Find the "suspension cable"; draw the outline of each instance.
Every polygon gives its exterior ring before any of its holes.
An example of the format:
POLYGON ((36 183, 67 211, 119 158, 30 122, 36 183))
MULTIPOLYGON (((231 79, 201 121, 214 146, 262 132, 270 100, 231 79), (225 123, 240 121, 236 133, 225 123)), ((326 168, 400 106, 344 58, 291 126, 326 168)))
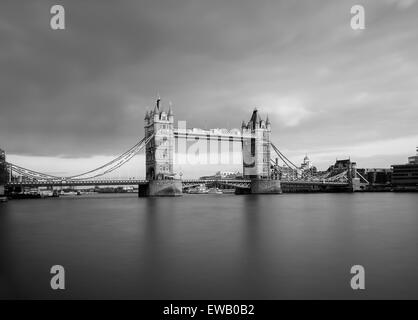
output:
POLYGON ((55 176, 46 174, 32 170, 24 168, 14 164, 6 162, 6 163, 14 169, 12 170, 25 175, 34 176, 45 178, 48 179, 62 179, 59 177, 55 176))
POLYGON ((287 162, 288 162, 296 169, 298 169, 298 167, 283 154, 273 143, 270 143, 273 148, 280 157, 280 158, 284 159, 283 158, 287 160, 287 162))
POLYGON ((286 166, 291 169, 294 169, 285 159, 283 155, 279 152, 278 153, 275 149, 276 153, 282 161, 284 164, 286 166))
POLYGON ((140 145, 142 144, 145 139, 146 138, 143 138, 136 144, 128 150, 116 158, 109 162, 99 167, 89 171, 79 174, 72 176, 65 177, 68 179, 71 179, 79 177, 95 172, 104 168, 118 161, 128 154, 132 152, 140 145))
POLYGON ((14 164, 7 162, 5 163, 12 168, 14 172, 33 179, 60 180, 66 179, 73 180, 83 180, 90 179, 94 177, 98 177, 111 172, 115 170, 123 165, 132 159, 138 152, 142 150, 144 146, 148 144, 150 140, 155 136, 151 134, 151 136, 147 138, 143 138, 131 148, 116 158, 95 169, 79 174, 72 176, 64 177, 60 177, 46 174, 32 170, 24 168, 14 164), (98 174, 92 177, 86 178, 78 178, 95 172, 110 166, 112 166, 103 173, 98 174))
MULTIPOLYGON (((72 177, 72 180, 88 180, 105 175, 106 174, 112 172, 125 164, 131 160, 138 152, 142 150, 144 146, 146 146, 153 137, 154 135, 149 136, 146 140, 144 139, 140 142, 145 142, 136 148, 132 148, 133 150, 123 158, 119 157, 113 161, 110 162, 116 163, 113 166, 107 169, 103 172, 97 174, 90 177, 73 179, 72 177)), ((106 167, 105 165, 98 168, 89 172, 90 173, 92 173, 97 171, 106 167)), ((73 176, 75 177, 79 177, 83 175, 77 175, 79 176, 73 176)))

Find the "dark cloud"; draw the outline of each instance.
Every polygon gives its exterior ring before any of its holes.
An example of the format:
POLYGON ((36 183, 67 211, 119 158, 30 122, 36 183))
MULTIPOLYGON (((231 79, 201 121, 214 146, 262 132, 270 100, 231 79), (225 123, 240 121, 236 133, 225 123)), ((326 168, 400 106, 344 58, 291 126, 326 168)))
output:
POLYGON ((239 127, 242 120, 247 118, 255 105, 273 121, 273 139, 288 150, 321 151, 338 144, 349 145, 388 138, 397 138, 416 134, 418 70, 418 42, 417 3, 410 0, 366 1, 366 31, 355 32, 349 28, 351 1, 182 1, 59 1, 66 9, 66 31, 54 31, 49 28, 50 8, 57 1, 3 1, 0 7, 0 89, 0 146, 13 154, 75 157, 117 153, 135 142, 143 133, 143 117, 146 106, 151 106, 158 91, 166 104, 173 101, 176 120, 188 120, 188 125, 199 127, 239 127))

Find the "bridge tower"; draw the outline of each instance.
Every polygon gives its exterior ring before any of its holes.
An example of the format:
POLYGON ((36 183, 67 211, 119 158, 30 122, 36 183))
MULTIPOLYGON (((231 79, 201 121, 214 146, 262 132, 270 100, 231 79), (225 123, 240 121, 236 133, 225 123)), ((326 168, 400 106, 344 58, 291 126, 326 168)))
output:
POLYGON ((4 196, 5 192, 5 185, 7 184, 9 175, 8 174, 7 166, 6 161, 6 156, 4 150, 0 149, 0 196, 4 196))
POLYGON ((349 186, 348 189, 351 192, 360 191, 361 189, 361 181, 359 177, 357 177, 357 167, 356 162, 352 162, 350 158, 349 160, 347 172, 347 178, 349 186))
POLYGON ((251 179, 251 194, 274 194, 281 193, 280 181, 271 178, 270 169, 270 158, 271 160, 270 144, 271 124, 267 116, 266 120, 262 120, 257 109, 254 110, 248 123, 243 122, 241 127, 243 139, 242 145, 243 167, 243 173, 244 179, 251 179))
POLYGON ((158 98, 154 107, 154 111, 146 112, 144 121, 145 133, 145 138, 153 137, 146 146, 145 155, 146 153, 146 178, 149 182, 147 186, 139 186, 139 196, 172 196, 181 195, 182 191, 181 181, 174 179, 174 172, 173 168, 174 156, 174 115, 170 104, 168 112, 164 111, 161 104, 161 99, 158 98))

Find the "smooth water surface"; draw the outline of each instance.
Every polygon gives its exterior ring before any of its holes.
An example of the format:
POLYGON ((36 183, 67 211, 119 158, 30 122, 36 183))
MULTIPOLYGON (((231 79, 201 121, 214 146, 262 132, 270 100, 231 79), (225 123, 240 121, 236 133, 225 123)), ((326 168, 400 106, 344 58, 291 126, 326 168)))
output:
POLYGON ((318 299, 332 298, 418 298, 418 193, 365 193, 360 194, 292 194, 255 196, 215 195, 186 195, 176 198, 138 198, 134 195, 102 195, 40 200, 18 200, 0 203, 0 298, 116 298, 145 299, 265 299, 298 298, 318 299), (54 291, 50 289, 50 267, 57 264, 64 266, 66 273, 66 291, 54 291), (366 269, 366 291, 353 291, 350 286, 350 267, 359 264, 366 269))

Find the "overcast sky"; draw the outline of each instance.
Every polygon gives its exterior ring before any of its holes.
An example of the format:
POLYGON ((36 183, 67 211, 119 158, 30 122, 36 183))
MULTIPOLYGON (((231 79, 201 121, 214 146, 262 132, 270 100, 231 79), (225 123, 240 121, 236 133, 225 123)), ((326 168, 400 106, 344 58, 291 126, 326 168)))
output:
MULTIPOLYGON (((144 135, 143 120, 146 107, 152 107, 158 92, 166 105, 172 100, 176 120, 186 120, 188 126, 205 128, 240 127, 241 120, 248 120, 254 107, 258 107, 263 117, 268 113, 271 121, 273 142, 299 164, 307 152, 319 168, 325 168, 336 159, 350 156, 362 167, 387 167, 394 163, 404 163, 408 155, 414 154, 418 141, 418 2, 413 0, 315 1, 244 0, 98 1, 22 1, 2 0, 0 6, 0 147, 6 150, 9 160, 28 167, 49 172, 67 172, 94 165, 124 151, 144 135), (66 30, 55 31, 50 28, 50 6, 61 3, 66 9, 66 30), (366 10, 366 30, 355 31, 350 28, 350 8, 356 4, 363 4, 366 10)), ((199 170, 205 174, 213 167, 199 170)))

